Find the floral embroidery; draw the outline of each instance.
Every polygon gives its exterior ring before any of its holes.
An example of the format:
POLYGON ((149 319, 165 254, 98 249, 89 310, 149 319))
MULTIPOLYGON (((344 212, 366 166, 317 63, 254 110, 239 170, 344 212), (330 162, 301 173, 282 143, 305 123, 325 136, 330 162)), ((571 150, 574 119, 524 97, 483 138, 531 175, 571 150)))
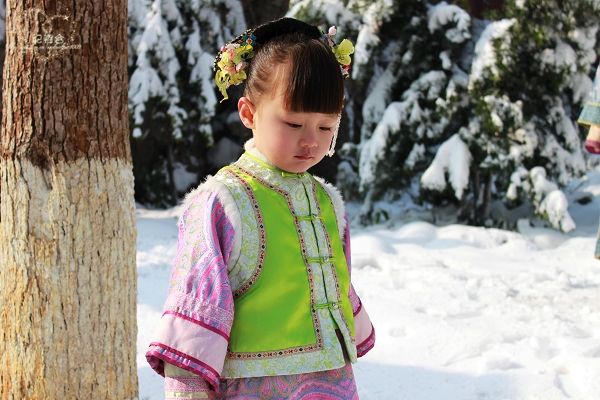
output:
POLYGON ((274 400, 285 399, 290 400, 313 399, 323 399, 358 400, 358 393, 351 364, 347 363, 343 367, 331 370, 289 375, 270 376, 253 378, 231 379, 222 379, 221 384, 221 391, 223 398, 232 399, 242 399, 259 398, 263 400, 274 400))
POLYGON ((256 224, 250 227, 246 232, 251 231, 257 231, 254 227, 258 227, 258 256, 256 261, 254 264, 255 267, 250 277, 243 281, 238 283, 238 285, 233 291, 234 298, 238 298, 245 294, 254 284, 259 278, 264 262, 266 247, 266 243, 264 221, 257 201, 252 190, 248 185, 243 178, 238 175, 232 167, 226 167, 226 172, 232 175, 239 182, 246 192, 247 197, 250 201, 252 206, 252 210, 255 216, 256 224))
POLYGON ((233 290, 234 298, 240 297, 251 287, 258 277, 264 261, 265 249, 265 232, 263 224, 262 214, 250 189, 245 186, 245 182, 233 171, 231 167, 226 167, 217 173, 215 177, 225 184, 240 209, 242 224, 242 236, 240 254, 237 263, 233 266, 229 272, 229 279, 233 290))

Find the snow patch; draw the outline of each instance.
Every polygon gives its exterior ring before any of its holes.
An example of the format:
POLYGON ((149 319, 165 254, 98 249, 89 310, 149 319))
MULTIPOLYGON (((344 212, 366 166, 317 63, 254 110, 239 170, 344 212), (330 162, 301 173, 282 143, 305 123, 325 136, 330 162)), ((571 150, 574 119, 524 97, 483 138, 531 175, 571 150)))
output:
POLYGON ((454 134, 440 146, 431 164, 421 177, 421 183, 424 188, 440 191, 444 190, 447 184, 446 177, 446 173, 448 174, 450 183, 455 193, 456 198, 461 199, 464 191, 468 184, 469 178, 469 170, 472 157, 466 145, 460 138, 458 134, 454 134))
POLYGON ((494 41, 501 38, 503 47, 508 48, 510 44, 510 37, 508 31, 516 21, 515 19, 502 19, 488 24, 482 33, 475 46, 475 53, 471 68, 469 86, 471 87, 478 81, 485 79, 484 75, 487 69, 494 75, 498 73, 496 65, 496 51, 494 47, 494 41))
POLYGON ((470 26, 471 20, 469 14, 464 10, 458 6, 449 4, 444 1, 429 8, 428 13, 428 28, 431 33, 444 28, 446 37, 450 42, 457 43, 461 43, 470 38, 470 26), (455 26, 452 28, 447 28, 451 24, 455 26))

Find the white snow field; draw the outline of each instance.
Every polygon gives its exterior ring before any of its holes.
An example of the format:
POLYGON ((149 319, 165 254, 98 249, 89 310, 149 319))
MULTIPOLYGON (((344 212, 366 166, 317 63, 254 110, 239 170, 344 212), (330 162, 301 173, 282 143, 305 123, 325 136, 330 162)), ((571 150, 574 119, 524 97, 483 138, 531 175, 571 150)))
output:
MULTIPOLYGON (((600 261, 593 258, 600 205, 600 169, 567 190, 571 206, 569 211, 578 227, 567 235, 544 228, 534 228, 525 223, 520 224, 521 233, 460 225, 437 227, 425 222, 410 222, 389 227, 374 227, 352 231, 352 280, 375 326, 377 339, 375 348, 354 366, 361 399, 370 400, 548 400, 561 399, 600 400, 600 261), (573 199, 587 197, 590 201, 583 206, 573 199)), ((177 207, 164 211, 146 210, 140 207, 137 211, 138 225, 138 371, 140 382, 140 400, 163 400, 163 379, 149 368, 144 355, 161 312, 169 277, 170 263, 175 251, 177 207)))

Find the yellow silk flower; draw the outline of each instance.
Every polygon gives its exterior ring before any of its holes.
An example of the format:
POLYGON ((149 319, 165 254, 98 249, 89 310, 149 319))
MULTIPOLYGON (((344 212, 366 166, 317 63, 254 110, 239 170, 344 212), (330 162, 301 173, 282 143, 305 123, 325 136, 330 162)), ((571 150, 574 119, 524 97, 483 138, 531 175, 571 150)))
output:
POLYGON ((247 60, 251 59, 254 56, 253 51, 253 46, 249 44, 241 45, 235 44, 229 46, 226 50, 221 53, 220 58, 217 64, 219 69, 215 75, 215 81, 216 85, 223 97, 221 102, 228 99, 227 88, 232 85, 237 85, 243 82, 247 77, 245 70, 243 68, 247 60), (241 65, 242 68, 236 68, 241 65))
POLYGON ((354 47, 352 43, 347 39, 343 39, 339 45, 334 46, 333 51, 336 58, 339 63, 343 65, 349 65, 351 62, 350 54, 354 54, 354 47))

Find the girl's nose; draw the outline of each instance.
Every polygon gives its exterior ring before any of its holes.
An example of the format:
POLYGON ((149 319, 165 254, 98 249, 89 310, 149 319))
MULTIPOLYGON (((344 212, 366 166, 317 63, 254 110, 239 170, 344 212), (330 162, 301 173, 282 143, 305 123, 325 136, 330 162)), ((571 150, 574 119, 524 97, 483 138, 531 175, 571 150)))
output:
POLYGON ((315 132, 311 129, 307 129, 305 133, 301 136, 300 143, 301 147, 317 147, 318 144, 317 139, 315 132))

